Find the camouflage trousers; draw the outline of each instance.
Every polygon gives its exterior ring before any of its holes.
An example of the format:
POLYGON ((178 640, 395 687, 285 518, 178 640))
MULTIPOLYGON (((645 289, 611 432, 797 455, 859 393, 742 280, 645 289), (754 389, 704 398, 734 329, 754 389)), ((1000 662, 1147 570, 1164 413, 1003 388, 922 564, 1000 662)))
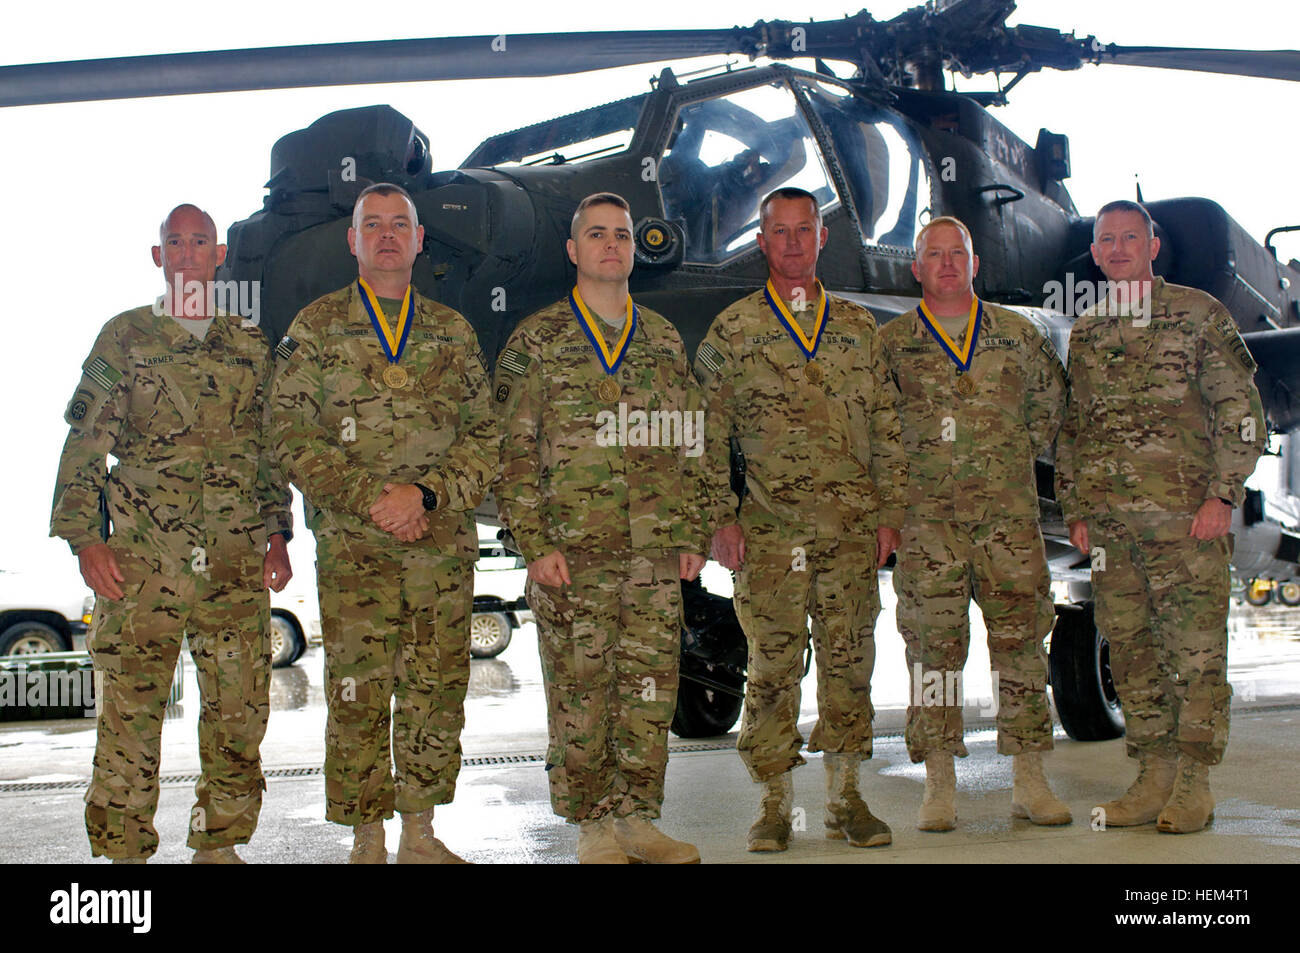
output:
POLYGON ((753 525, 746 527, 744 562, 736 577, 734 604, 748 643, 747 683, 738 751, 753 780, 763 782, 805 762, 800 752, 803 741, 797 726, 810 618, 816 662, 819 717, 808 742, 809 751, 854 752, 868 759, 872 753, 872 717, 870 685, 875 659, 874 625, 880 608, 873 542, 820 539, 753 525))
POLYGON ((1104 554, 1104 570, 1099 566, 1092 572, 1098 627, 1110 644, 1110 666, 1126 723, 1126 746, 1130 758, 1152 752, 1172 758, 1182 754, 1209 765, 1220 763, 1228 740, 1231 690, 1226 677, 1230 536, 1202 542, 1190 537, 1191 517, 1167 514, 1125 514, 1088 520, 1091 547, 1104 554))
POLYGON ((158 802, 162 723, 178 654, 186 634, 197 671, 199 694, 198 738, 201 769, 187 842, 194 849, 247 844, 256 827, 265 784, 260 765, 260 745, 266 730, 269 710, 270 659, 268 594, 262 587, 262 556, 256 553, 243 560, 211 559, 205 576, 183 563, 143 552, 129 553, 113 546, 124 579, 122 600, 97 599, 88 644, 98 680, 97 742, 85 816, 92 855, 113 858, 150 857, 160 842, 153 821, 158 802))
POLYGON ((608 815, 659 818, 668 758, 667 737, 676 704, 682 613, 678 553, 674 550, 642 550, 618 553, 565 553, 573 586, 552 589, 529 580, 525 597, 536 618, 547 704, 549 741, 547 769, 553 811, 573 823, 608 815))
POLYGON ((473 596, 473 562, 444 556, 426 546, 394 543, 391 550, 374 549, 318 533, 318 586, 326 664, 327 713, 325 768, 327 820, 349 826, 379 821, 399 813, 417 813, 452 800, 462 758, 460 742, 469 677, 469 630, 473 596))
POLYGON ((897 625, 905 641, 909 678, 909 701, 905 737, 911 761, 919 763, 930 753, 945 752, 965 757, 961 679, 969 648, 969 605, 973 596, 985 619, 996 698, 997 749, 1002 755, 1053 749, 1051 714, 1046 692, 1047 661, 1042 644, 1055 619, 1042 538, 1036 520, 994 520, 978 523, 910 519, 903 528, 893 584, 898 596, 897 625))

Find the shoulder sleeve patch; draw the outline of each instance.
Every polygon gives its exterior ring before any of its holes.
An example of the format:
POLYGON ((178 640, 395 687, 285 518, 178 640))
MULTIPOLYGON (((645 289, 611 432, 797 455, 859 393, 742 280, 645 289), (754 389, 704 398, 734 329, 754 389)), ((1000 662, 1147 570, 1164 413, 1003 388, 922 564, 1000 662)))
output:
POLYGON ((293 354, 299 346, 299 342, 293 339, 290 335, 286 334, 279 342, 276 346, 275 351, 276 357, 283 360, 288 360, 293 354))
POLYGON ((1235 358, 1252 375, 1257 367, 1252 355, 1239 334, 1234 320, 1226 313, 1208 327, 1208 336, 1216 347, 1235 358))
POLYGON ((712 374, 716 374, 725 363, 726 358, 710 343, 705 341, 698 347, 696 356, 698 362, 712 374))
POLYGON ((109 397, 106 393, 101 394, 85 387, 78 387, 65 412, 65 421, 76 429, 82 429, 89 425, 84 423, 88 416, 93 422, 100 408, 109 397))
POLYGON ((94 356, 82 367, 85 377, 105 391, 111 391, 116 384, 122 377, 122 372, 115 369, 100 356, 94 356))
POLYGON ((525 374, 533 359, 528 355, 512 348, 505 348, 498 359, 498 368, 514 375, 521 376, 525 374))

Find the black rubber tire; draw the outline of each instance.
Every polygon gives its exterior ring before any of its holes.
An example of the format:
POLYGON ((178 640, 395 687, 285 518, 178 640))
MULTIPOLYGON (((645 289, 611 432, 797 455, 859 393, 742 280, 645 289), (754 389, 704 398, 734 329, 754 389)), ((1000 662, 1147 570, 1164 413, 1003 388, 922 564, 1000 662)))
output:
POLYGON ((513 628, 509 617, 503 613, 486 613, 474 612, 471 618, 470 645, 471 658, 493 658, 501 654, 510 644, 513 628))
POLYGON ((709 688, 694 681, 680 679, 676 707, 671 726, 672 732, 681 738, 699 738, 714 737, 727 734, 738 720, 743 703, 743 698, 722 691, 709 688))
POLYGON ((1247 583, 1244 593, 1245 601, 1254 606, 1259 607, 1268 605, 1272 599, 1273 589, 1267 589, 1259 596, 1253 595, 1253 580, 1247 583))
POLYGON ((1109 645, 1096 629, 1091 602, 1072 606, 1056 605, 1057 620, 1051 639, 1049 666, 1053 699, 1063 727, 1071 738, 1080 741, 1110 740, 1124 735, 1123 716, 1110 672, 1109 645))
POLYGON ((1290 580, 1278 584, 1275 591, 1278 601, 1290 607, 1300 606, 1300 581, 1296 580, 1290 580))
POLYGON ((292 614, 280 609, 271 609, 271 659, 273 668, 282 668, 293 664, 302 654, 305 649, 305 639, 300 626, 292 614))
POLYGON ((0 635, 0 656, 12 656, 45 652, 62 652, 70 650, 71 646, 63 635, 50 625, 34 620, 26 620, 10 624, 0 635))

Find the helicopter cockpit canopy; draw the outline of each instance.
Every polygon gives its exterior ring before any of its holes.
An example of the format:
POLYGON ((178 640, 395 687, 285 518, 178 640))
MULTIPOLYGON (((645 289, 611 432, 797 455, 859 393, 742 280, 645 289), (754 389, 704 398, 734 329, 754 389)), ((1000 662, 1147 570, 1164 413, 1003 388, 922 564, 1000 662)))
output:
POLYGON ((798 187, 816 195, 825 217, 842 204, 826 158, 807 116, 810 110, 829 136, 852 194, 867 243, 911 248, 920 212, 930 206, 930 177, 920 142, 901 116, 861 100, 837 84, 788 71, 792 78, 736 91, 712 99, 683 105, 677 113, 676 126, 659 168, 666 218, 684 222, 687 241, 685 261, 700 264, 719 264, 746 250, 754 241, 759 225, 758 208, 763 196, 779 187, 798 187))
POLYGON ((626 151, 635 138, 648 132, 637 127, 656 112, 646 104, 655 95, 670 95, 680 104, 671 109, 666 146, 655 160, 665 219, 681 224, 686 237, 684 261, 699 265, 719 265, 753 249, 759 225, 758 204, 773 189, 789 186, 803 188, 817 197, 825 218, 845 204, 836 181, 846 183, 866 244, 911 248, 922 214, 931 207, 931 169, 918 136, 901 114, 860 97, 832 79, 782 67, 754 72, 751 84, 731 84, 721 93, 700 95, 704 84, 663 85, 657 93, 643 94, 486 139, 462 165, 499 167, 569 164, 616 156, 626 151))

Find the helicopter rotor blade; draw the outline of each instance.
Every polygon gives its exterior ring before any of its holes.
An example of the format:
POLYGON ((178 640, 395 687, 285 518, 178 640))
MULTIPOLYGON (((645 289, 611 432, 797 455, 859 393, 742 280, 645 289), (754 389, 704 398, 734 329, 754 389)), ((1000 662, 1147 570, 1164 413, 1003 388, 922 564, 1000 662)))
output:
POLYGON ((1216 73, 1295 81, 1300 81, 1300 51, 1288 50, 1255 51, 1169 47, 1126 47, 1108 45, 1099 50, 1096 62, 1216 73))
POLYGON ((756 47, 750 30, 737 28, 722 30, 635 31, 576 34, 530 34, 373 41, 127 57, 0 67, 0 106, 9 106, 251 90, 420 81, 549 76, 706 55, 749 52, 756 47))

